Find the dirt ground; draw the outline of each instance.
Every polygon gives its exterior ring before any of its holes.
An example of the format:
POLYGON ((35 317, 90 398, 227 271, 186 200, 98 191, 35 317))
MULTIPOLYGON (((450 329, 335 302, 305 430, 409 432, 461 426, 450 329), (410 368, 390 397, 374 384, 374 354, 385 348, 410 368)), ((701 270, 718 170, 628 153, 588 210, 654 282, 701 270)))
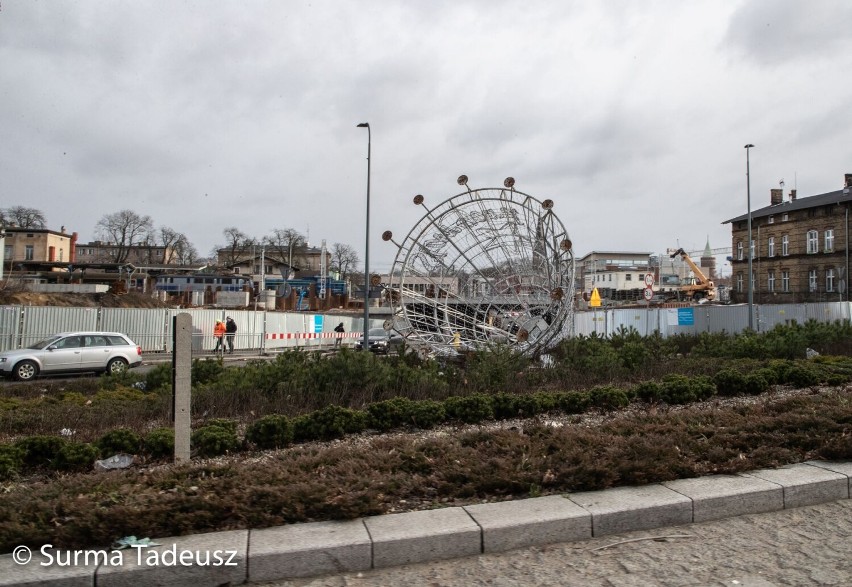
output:
POLYGON ((83 294, 69 293, 37 293, 28 291, 3 289, 0 292, 0 305, 56 306, 67 307, 99 307, 122 308, 167 308, 172 306, 149 296, 133 292, 119 295, 111 293, 83 294))

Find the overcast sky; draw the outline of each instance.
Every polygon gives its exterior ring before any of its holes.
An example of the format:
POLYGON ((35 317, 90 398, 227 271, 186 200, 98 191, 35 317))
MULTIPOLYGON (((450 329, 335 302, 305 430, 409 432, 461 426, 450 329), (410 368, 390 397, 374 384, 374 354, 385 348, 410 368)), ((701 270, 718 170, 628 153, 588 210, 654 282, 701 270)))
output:
POLYGON ((76 231, 83 243, 95 239, 95 223, 106 214, 128 208, 187 235, 203 256, 225 241, 221 231, 232 225, 257 239, 280 227, 308 233, 312 244, 343 242, 354 246, 364 259, 367 133, 355 124, 369 122, 372 130, 371 269, 387 271, 397 250, 379 237, 387 228, 402 238, 422 215, 411 199, 420 193, 433 205, 461 191, 455 178, 467 173, 472 188, 501 186, 505 177, 514 176, 517 190, 541 199, 551 198, 573 241, 577 258, 593 250, 663 251, 679 245, 689 250, 731 246, 728 219, 746 212, 746 143, 750 143, 752 209, 768 205, 770 188, 798 189, 799 198, 842 188, 843 174, 852 171, 852 2, 823 0, 501 1, 132 1, 2 0, 0 12, 0 208, 21 205, 44 210, 50 229, 76 231))

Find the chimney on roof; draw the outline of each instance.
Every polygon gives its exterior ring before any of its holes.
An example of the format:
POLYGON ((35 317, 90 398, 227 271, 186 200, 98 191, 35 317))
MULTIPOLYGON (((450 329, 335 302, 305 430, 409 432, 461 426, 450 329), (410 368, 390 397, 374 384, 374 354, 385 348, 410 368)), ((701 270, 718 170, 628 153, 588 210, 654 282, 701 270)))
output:
POLYGON ((771 191, 771 205, 775 205, 783 203, 783 188, 774 188, 769 191, 771 191))
POLYGON ((790 201, 792 202, 796 201, 797 194, 797 190, 795 189, 791 189, 790 192, 789 197, 790 195, 790 201))
POLYGON ((852 173, 846 173, 844 179, 844 188, 852 188, 852 173))

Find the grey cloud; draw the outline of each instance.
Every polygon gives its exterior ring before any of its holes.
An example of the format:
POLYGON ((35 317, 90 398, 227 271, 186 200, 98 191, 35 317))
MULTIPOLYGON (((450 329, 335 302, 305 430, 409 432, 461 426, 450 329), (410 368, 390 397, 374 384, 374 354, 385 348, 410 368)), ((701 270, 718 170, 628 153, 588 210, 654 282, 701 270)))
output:
POLYGON ((756 64, 776 66, 789 61, 803 61, 825 57, 832 53, 852 50, 852 28, 848 25, 852 17, 852 4, 819 0, 804 2, 797 0, 747 0, 732 16, 722 47, 730 47, 756 64))

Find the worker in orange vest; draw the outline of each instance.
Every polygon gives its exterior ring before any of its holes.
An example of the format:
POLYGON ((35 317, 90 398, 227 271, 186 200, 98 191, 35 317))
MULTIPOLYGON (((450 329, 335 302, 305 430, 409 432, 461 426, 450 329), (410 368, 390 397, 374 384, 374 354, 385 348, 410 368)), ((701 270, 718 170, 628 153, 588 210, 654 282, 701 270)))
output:
POLYGON ((216 341, 216 345, 213 352, 224 351, 224 337, 226 333, 226 327, 223 321, 217 320, 213 330, 213 334, 216 341))

